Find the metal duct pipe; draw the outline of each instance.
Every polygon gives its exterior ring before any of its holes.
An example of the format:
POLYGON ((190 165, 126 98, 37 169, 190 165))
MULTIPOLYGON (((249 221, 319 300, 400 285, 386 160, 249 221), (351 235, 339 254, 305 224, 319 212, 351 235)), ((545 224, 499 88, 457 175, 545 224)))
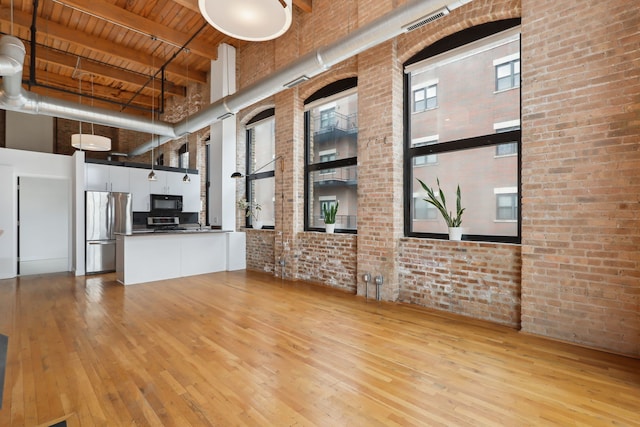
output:
MULTIPOLYGON (((317 75, 327 70, 332 66, 375 46, 428 23, 471 1, 472 0, 417 0, 398 8, 349 34, 344 38, 328 46, 309 53, 296 61, 234 94, 229 95, 217 101, 195 114, 175 124, 175 134, 181 136, 193 132, 220 120, 230 113, 235 114, 240 110, 294 85, 317 75)), ((156 142, 149 141, 129 152, 130 156, 140 155, 174 138, 161 136, 156 142)))
POLYGON ((0 40, 0 75, 3 76, 0 92, 0 107, 7 110, 30 114, 44 115, 88 122, 143 132, 161 134, 175 137, 173 125, 160 122, 152 125, 149 120, 105 109, 92 107, 43 96, 26 91, 22 89, 22 75, 25 52, 25 47, 20 39, 10 36, 3 36, 0 40))
POLYGON ((16 37, 6 36, 0 37, 0 74, 3 78, 0 93, 0 108, 26 113, 45 115, 83 121, 158 135, 156 142, 148 141, 130 152, 129 156, 140 155, 168 141, 199 130, 266 98, 325 71, 334 65, 397 36, 402 33, 425 25, 472 0, 415 0, 396 9, 334 43, 309 54, 236 93, 227 96, 211 104, 206 108, 175 124, 159 122, 152 123, 145 119, 104 109, 81 105, 37 95, 23 90, 21 86, 22 69, 25 53, 24 45, 16 37))

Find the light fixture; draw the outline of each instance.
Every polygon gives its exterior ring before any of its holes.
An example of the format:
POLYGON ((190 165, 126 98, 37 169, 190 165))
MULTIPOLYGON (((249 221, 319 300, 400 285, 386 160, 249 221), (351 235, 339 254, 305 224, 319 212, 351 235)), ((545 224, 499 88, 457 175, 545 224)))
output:
POLYGON ((265 41, 279 37, 289 29, 292 21, 292 0, 198 0, 200 11, 205 20, 215 28, 225 34, 238 39, 250 41, 265 41))
MULTIPOLYGON (((186 122, 186 126, 189 130, 189 96, 188 92, 189 80, 189 63, 187 59, 186 72, 186 91, 185 104, 186 122)), ((182 180, 185 183, 190 183, 190 178, 187 172, 189 162, 187 161, 185 165, 185 174, 182 180)), ((190 133, 187 133, 186 138, 186 158, 189 159, 189 141, 190 133)))
MULTIPOLYGON (((111 151, 111 139, 107 137, 96 135, 94 133, 94 124, 91 122, 91 134, 82 134, 82 121, 79 121, 79 133, 71 135, 71 144, 75 149, 94 151, 111 151)), ((79 81, 79 91, 80 105, 82 102, 82 77, 84 73, 80 72, 78 77, 79 81)), ((93 107, 94 84, 93 83, 93 75, 91 75, 91 103, 93 107)), ((79 58, 76 67, 76 71, 78 70, 79 58)))
POLYGON ((151 171, 147 177, 149 181, 157 181, 157 177, 154 170, 155 157, 154 153, 155 139, 155 127, 154 125, 155 115, 155 61, 153 61, 152 68, 152 72, 154 72, 152 76, 152 100, 151 123, 152 130, 151 147, 151 171))
MULTIPOLYGON (((282 155, 280 155, 255 170, 254 170, 252 174, 255 174, 266 167, 280 159, 282 159, 282 155)), ((235 171, 237 172, 232 173, 230 177, 236 179, 246 177, 241 172, 235 171)))

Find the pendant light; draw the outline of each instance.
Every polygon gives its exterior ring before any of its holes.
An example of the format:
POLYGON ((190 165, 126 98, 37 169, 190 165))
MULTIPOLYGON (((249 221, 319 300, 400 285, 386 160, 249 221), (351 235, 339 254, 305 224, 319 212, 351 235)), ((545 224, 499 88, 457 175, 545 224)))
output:
POLYGON ((155 132, 155 121, 154 123, 155 115, 155 61, 153 61, 152 68, 152 102, 151 123, 152 127, 151 150, 151 171, 148 175, 148 181, 157 181, 157 177, 154 170, 155 157, 154 153, 155 139, 156 139, 155 132))
POLYGON ((264 41, 274 39, 285 33, 289 28, 292 22, 292 0, 199 0, 198 5, 202 15, 208 23, 221 32, 235 38, 248 41, 264 41))
MULTIPOLYGON (((79 133, 71 135, 71 145, 75 148, 80 150, 99 151, 111 151, 111 139, 107 137, 96 135, 94 133, 94 124, 91 122, 91 134, 82 134, 82 122, 80 119, 79 124, 79 133)), ((83 74, 80 70, 78 75, 79 83, 79 96, 80 100, 79 103, 82 104, 82 78, 83 74)), ((94 90, 93 75, 91 75, 91 106, 93 107, 94 90)), ((79 70, 79 62, 80 58, 79 57, 74 72, 79 70)))
MULTIPOLYGON (((187 58, 186 67, 186 91, 185 104, 186 124, 186 128, 189 129, 189 114, 190 116, 189 106, 189 58, 187 58)), ((185 174, 183 178, 183 183, 190 183, 190 178, 187 172, 188 166, 188 160, 185 166, 185 174)), ((187 133, 186 138, 186 148, 187 158, 189 158, 189 141, 190 133, 187 133)), ((189 53, 189 49, 185 49, 185 53, 189 53)))

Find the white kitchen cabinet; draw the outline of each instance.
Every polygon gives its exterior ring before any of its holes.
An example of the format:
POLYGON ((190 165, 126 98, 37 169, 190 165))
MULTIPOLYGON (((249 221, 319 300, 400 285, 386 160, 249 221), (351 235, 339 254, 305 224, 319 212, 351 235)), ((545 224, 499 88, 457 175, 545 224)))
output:
POLYGON ((126 168, 117 166, 89 163, 85 163, 85 174, 86 190, 95 191, 129 192, 129 168, 126 168))
POLYGON ((138 168, 130 168, 129 174, 130 180, 130 192, 132 195, 132 207, 134 212, 149 212, 150 208, 150 182, 148 179, 148 175, 151 170, 138 168))
POLYGON ((169 189, 167 183, 167 176, 172 173, 170 172, 159 170, 155 170, 155 174, 157 179, 154 181, 149 181, 150 194, 173 194, 168 191, 169 189))
POLYGON ((106 165, 100 164, 87 163, 85 168, 86 174, 86 189, 96 191, 108 191, 131 192, 133 211, 138 212, 150 212, 150 194, 179 195, 183 197, 183 212, 201 212, 200 189, 200 174, 188 174, 191 181, 187 183, 183 182, 184 172, 178 172, 159 170, 155 170, 157 181, 148 181, 148 174, 152 171, 148 169, 106 165))
POLYGON ((182 174, 180 180, 181 178, 183 201, 183 212, 201 212, 200 184, 200 174, 188 174, 190 178, 190 182, 186 183, 182 181, 184 174, 182 174))

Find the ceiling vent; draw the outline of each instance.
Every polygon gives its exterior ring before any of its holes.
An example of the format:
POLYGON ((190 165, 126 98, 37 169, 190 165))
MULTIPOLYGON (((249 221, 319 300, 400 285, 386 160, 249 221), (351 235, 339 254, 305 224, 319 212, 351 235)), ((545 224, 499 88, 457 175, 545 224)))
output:
POLYGON ((425 17, 419 19, 413 22, 402 27, 405 32, 410 32, 425 25, 445 16, 449 14, 449 9, 445 7, 438 11, 432 14, 425 17))

